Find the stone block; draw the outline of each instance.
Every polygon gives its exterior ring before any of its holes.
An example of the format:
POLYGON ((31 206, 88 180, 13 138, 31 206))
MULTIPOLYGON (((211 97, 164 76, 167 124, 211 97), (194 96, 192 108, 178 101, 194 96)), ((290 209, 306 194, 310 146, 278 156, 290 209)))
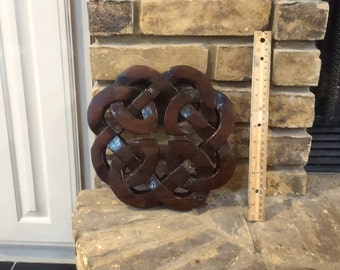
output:
MULTIPOLYGON (((269 196, 274 195, 278 195, 297 194, 302 195, 306 194, 307 176, 306 172, 302 166, 280 166, 278 167, 268 167, 267 172, 266 195, 269 196)), ((225 187, 235 191, 248 186, 249 172, 249 164, 247 159, 243 160, 238 160, 234 173, 232 177, 225 187)))
POLYGON ((303 167, 285 166, 287 167, 273 168, 268 168, 267 173, 267 187, 266 194, 269 195, 297 194, 302 195, 306 194, 307 175, 303 167))
POLYGON ((141 45, 125 46, 121 45, 113 46, 99 46, 95 44, 90 47, 90 59, 91 63, 92 79, 97 80, 115 80, 118 75, 132 65, 146 65, 160 72, 164 72, 170 67, 178 65, 190 65, 206 74, 208 55, 208 51, 204 46, 198 45, 167 45, 163 44, 157 45, 141 45))
MULTIPOLYGON (((314 118, 314 94, 308 91, 292 88, 280 88, 272 87, 270 95, 269 106, 269 126, 273 127, 288 128, 303 128, 312 126, 314 118)), ((245 123, 249 123, 250 119, 250 87, 237 87, 225 86, 214 83, 214 87, 225 94, 233 103, 236 116, 236 122, 245 123)))
POLYGON ((250 1, 244 0, 230 0, 227 2, 223 0, 200 1, 186 0, 169 0, 165 1, 153 0, 141 0, 140 15, 140 28, 142 33, 149 35, 190 35, 241 36, 251 36, 255 30, 261 30, 265 28, 269 21, 271 6, 271 0, 265 0, 250 1))
POLYGON ((252 60, 253 48, 252 44, 235 44, 231 45, 220 45, 216 46, 214 55, 213 59, 212 74, 212 79, 219 81, 237 81, 250 80, 252 73, 252 60))
POLYGON ((273 53, 272 84, 280 86, 317 86, 319 79, 321 66, 320 53, 319 49, 309 48, 304 48, 298 47, 294 48, 286 47, 281 47, 278 43, 273 53))
MULTIPOLYGON (((268 134, 268 155, 267 160, 268 166, 288 166, 305 165, 308 160, 311 143, 311 137, 305 130, 299 129, 269 129, 268 134)), ((236 158, 244 159, 249 157, 249 128, 247 127, 240 126, 235 128, 234 133, 230 137, 229 141, 236 158)))
POLYGON ((128 0, 120 1, 107 1, 102 0, 98 1, 91 1, 87 3, 88 10, 89 26, 89 30, 91 35, 100 36, 107 36, 115 34, 129 34, 133 33, 134 29, 134 6, 133 1, 128 0))
POLYGON ((215 84, 214 83, 214 88, 222 92, 223 93, 230 99, 233 104, 236 118, 236 122, 243 123, 249 123, 250 119, 250 98, 251 90, 250 86, 240 87, 232 87, 215 84))
POLYGON ((269 114, 269 125, 273 127, 288 128, 299 128, 310 127, 313 125, 314 117, 314 108, 315 98, 313 93, 308 91, 306 92, 296 92, 280 91, 275 91, 273 86, 273 90, 270 95, 269 105, 270 109, 269 114))
POLYGON ((305 165, 308 161, 312 138, 305 130, 301 129, 270 129, 268 136, 268 155, 267 160, 268 166, 286 166, 305 165))
POLYGON ((327 2, 323 1, 313 0, 276 0, 274 3, 273 28, 273 35, 276 40, 318 40, 323 39, 325 35, 329 10, 329 6, 327 2))

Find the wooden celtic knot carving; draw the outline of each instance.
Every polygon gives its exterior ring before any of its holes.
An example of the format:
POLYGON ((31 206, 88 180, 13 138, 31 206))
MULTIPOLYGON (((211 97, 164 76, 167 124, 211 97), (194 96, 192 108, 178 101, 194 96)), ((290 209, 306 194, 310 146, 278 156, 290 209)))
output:
POLYGON ((234 128, 234 114, 232 104, 228 98, 219 92, 213 89, 210 82, 203 73, 189 66, 176 66, 161 74, 147 66, 132 66, 119 75, 115 83, 107 87, 95 96, 88 107, 88 122, 91 129, 97 136, 91 150, 92 161, 99 178, 108 184, 119 199, 127 204, 137 207, 151 207, 161 205, 165 205, 170 208, 180 210, 189 210, 204 204, 210 190, 223 186, 232 176, 234 169, 234 156, 226 140, 234 128))

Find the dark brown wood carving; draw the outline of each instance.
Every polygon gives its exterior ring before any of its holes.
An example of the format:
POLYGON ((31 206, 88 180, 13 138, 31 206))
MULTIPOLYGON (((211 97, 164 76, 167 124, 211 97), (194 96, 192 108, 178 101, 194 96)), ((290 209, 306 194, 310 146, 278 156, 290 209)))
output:
POLYGON ((164 205, 170 208, 180 210, 188 210, 203 205, 210 190, 221 187, 231 178, 235 166, 233 154, 226 140, 234 128, 234 114, 232 104, 228 98, 221 93, 213 89, 210 82, 203 73, 189 66, 176 66, 161 74, 147 66, 132 66, 122 73, 113 84, 107 87, 96 95, 92 100, 88 109, 88 122, 91 129, 97 136, 91 149, 92 161, 96 172, 102 181, 107 183, 119 199, 129 205, 144 208, 164 205))

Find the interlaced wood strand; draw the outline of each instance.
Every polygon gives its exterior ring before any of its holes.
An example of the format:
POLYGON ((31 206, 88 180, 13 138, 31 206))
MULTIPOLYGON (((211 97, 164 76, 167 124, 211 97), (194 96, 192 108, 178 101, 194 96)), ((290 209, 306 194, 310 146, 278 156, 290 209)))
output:
POLYGON ((219 92, 213 89, 210 82, 203 73, 189 66, 176 66, 161 74, 147 66, 132 66, 121 74, 113 84, 107 87, 93 98, 88 109, 88 122, 91 129, 97 136, 93 144, 91 151, 92 162, 99 177, 108 184, 119 199, 127 204, 137 207, 152 207, 160 205, 165 205, 170 208, 181 210, 188 210, 203 205, 210 190, 223 186, 231 177, 235 168, 234 156, 226 140, 234 129, 234 114, 232 104, 228 98, 219 92))

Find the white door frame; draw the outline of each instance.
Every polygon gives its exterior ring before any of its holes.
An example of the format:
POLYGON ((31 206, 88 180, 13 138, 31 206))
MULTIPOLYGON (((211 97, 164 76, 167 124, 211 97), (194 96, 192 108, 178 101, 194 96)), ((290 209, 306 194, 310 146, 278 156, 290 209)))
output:
POLYGON ((92 82, 90 66, 90 52, 89 48, 90 44, 90 38, 88 18, 87 7, 87 0, 77 0, 71 2, 73 33, 73 45, 75 57, 75 75, 78 101, 79 129, 81 135, 80 140, 81 167, 82 171, 82 183, 84 189, 90 189, 94 188, 94 182, 95 172, 92 165, 90 155, 90 147, 94 139, 94 135, 88 127, 87 118, 87 108, 92 98, 92 82))
MULTIPOLYGON (((79 150, 77 100, 72 36, 70 0, 0 0, 0 148, 2 152, 0 156, 0 174, 1 182, 0 203, 1 208, 0 223, 0 261, 75 262, 71 225, 71 213, 74 208, 77 194, 81 187, 81 179, 79 150), (40 23, 40 18, 45 18, 45 23, 40 23)), ((89 78, 78 76, 77 83, 82 82, 84 87, 89 78)), ((83 129, 82 147, 89 145, 83 129)), ((87 106, 87 101, 81 97, 81 107, 87 106)), ((85 1, 81 1, 83 13, 85 1)), ((89 160, 88 154, 84 153, 85 159, 89 160)), ((78 56, 77 62, 84 61, 78 56)), ((81 113, 81 119, 81 123, 85 116, 81 113)), ((90 67, 85 64, 85 70, 90 67)), ((91 186, 88 182, 85 186, 91 186)))

